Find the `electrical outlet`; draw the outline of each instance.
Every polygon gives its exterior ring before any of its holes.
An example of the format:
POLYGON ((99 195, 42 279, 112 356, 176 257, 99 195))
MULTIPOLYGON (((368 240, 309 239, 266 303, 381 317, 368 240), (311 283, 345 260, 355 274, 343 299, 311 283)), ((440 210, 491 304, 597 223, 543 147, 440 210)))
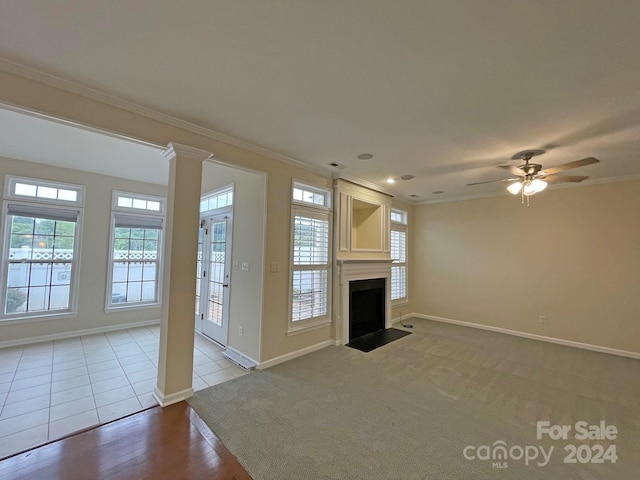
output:
POLYGON ((271 262, 270 265, 270 272, 273 273, 278 273, 279 271, 280 266, 279 262, 271 262))
POLYGON ((239 270, 239 263, 236 259, 234 262, 233 260, 233 269, 235 270, 239 270))
POLYGON ((238 330, 239 336, 243 336, 243 327, 241 326, 239 326, 239 332, 238 330))
POLYGON ((539 323, 542 324, 546 324, 547 322, 547 316, 545 315, 540 315, 539 318, 539 323))

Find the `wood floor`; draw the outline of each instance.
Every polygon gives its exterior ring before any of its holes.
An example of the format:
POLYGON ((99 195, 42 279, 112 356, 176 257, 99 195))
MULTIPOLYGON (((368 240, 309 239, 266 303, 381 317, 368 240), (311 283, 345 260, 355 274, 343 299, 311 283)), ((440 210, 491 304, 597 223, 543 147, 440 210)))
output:
POLYGON ((250 476, 185 401, 165 408, 155 407, 128 417, 28 451, 0 462, 0 479, 74 479, 178 479, 251 480, 250 476))

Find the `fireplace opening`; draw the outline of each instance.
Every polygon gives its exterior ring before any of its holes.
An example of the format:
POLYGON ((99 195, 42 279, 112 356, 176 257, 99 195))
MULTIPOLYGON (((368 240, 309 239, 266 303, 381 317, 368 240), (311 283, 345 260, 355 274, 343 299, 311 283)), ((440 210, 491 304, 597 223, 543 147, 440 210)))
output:
POLYGON ((385 329, 385 278, 372 279, 353 281, 349 281, 349 341, 353 340, 368 334, 385 329))

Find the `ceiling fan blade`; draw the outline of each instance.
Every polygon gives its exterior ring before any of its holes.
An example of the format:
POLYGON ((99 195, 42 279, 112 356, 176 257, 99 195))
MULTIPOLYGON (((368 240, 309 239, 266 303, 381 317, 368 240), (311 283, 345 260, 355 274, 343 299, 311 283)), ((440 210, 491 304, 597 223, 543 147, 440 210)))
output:
POLYGON ((551 175, 559 172, 592 164, 599 163, 598 159, 594 157, 589 157, 571 162, 554 167, 542 170, 540 173, 542 175, 551 175))
POLYGON ((557 175, 551 175, 553 176, 542 177, 543 180, 549 183, 578 183, 590 177, 586 176, 579 176, 557 175))
POLYGON ((476 185, 492 183, 501 182, 506 182, 520 180, 519 178, 511 178, 507 179, 503 179, 495 180, 488 181, 478 182, 467 184, 467 186, 472 186, 476 185))
POLYGON ((498 168, 501 168, 509 171, 511 174, 519 176, 524 176, 524 172, 516 166, 514 165, 498 165, 498 168))

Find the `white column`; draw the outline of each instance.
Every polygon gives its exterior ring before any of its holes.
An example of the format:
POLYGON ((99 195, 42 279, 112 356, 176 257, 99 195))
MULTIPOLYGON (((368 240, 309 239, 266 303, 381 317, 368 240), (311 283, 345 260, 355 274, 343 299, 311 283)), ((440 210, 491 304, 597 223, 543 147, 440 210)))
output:
POLYGON ((167 219, 165 229, 161 327, 157 387, 154 392, 154 396, 161 406, 166 406, 193 396, 192 379, 193 363, 196 289, 195 285, 202 168, 203 161, 213 156, 210 152, 179 144, 170 143, 165 153, 170 162, 170 169, 167 204, 167 219))

